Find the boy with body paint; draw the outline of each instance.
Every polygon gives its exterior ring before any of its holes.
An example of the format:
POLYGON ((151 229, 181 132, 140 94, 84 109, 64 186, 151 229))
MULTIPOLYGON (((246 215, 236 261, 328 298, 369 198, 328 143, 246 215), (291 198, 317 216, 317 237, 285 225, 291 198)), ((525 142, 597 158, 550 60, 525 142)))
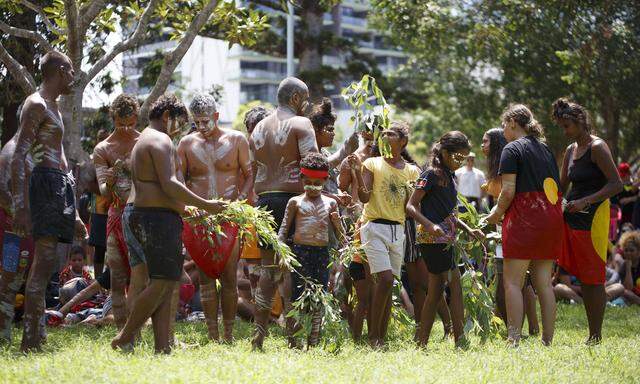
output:
MULTIPOLYGON (((139 110, 138 102, 132 95, 121 94, 113 102, 110 109, 110 113, 114 123, 114 131, 103 141, 97 144, 93 153, 93 157, 100 194, 111 201, 108 211, 108 215, 106 227, 106 253, 105 260, 111 271, 111 284, 113 308, 113 313, 117 327, 121 329, 125 324, 127 316, 127 309, 125 299, 125 293, 131 273, 128 251, 123 232, 123 214, 131 189, 132 182, 130 174, 131 162, 131 152, 141 134, 136 129, 139 110)), ((134 266, 136 260, 132 260, 134 266)))
MULTIPOLYGON (((300 170, 305 193, 290 199, 287 205, 284 218, 279 231, 279 239, 286 243, 290 227, 294 226, 293 243, 292 249, 300 263, 299 272, 304 276, 327 287, 329 276, 329 231, 331 225, 343 244, 345 237, 344 230, 340 221, 337 202, 333 199, 322 194, 323 187, 329 176, 329 163, 324 155, 317 153, 310 153, 300 162, 300 170)), ((320 330, 320 326, 322 319, 319 313, 313 313, 312 326, 308 341, 309 346, 317 346, 320 330)), ((293 289, 292 301, 297 300, 304 291, 304 280, 296 273, 292 273, 293 289)))
MULTIPOLYGON (((204 199, 221 198, 228 200, 246 200, 253 191, 253 176, 249 154, 249 142, 241 132, 230 129, 224 129, 218 126, 219 113, 213 96, 206 94, 197 94, 191 102, 190 109, 196 127, 196 131, 182 138, 178 146, 177 151, 180 161, 180 168, 187 187, 193 192, 204 199)), ((199 270, 201 300, 207 325, 209 338, 217 341, 219 337, 218 322, 218 294, 215 280, 220 279, 224 334, 224 342, 232 342, 232 335, 238 300, 236 272, 240 250, 239 229, 237 225, 228 222, 220 224, 225 236, 215 236, 213 246, 204 234, 204 228, 184 224, 183 239, 186 248, 199 270)))

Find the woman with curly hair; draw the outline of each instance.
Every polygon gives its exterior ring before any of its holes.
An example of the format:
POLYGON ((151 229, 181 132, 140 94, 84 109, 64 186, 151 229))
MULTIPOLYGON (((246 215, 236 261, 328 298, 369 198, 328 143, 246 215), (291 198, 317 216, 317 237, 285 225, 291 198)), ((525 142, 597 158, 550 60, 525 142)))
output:
POLYGON ((615 261, 618 266, 618 271, 624 290, 623 297, 627 303, 632 304, 640 305, 640 230, 624 232, 618 241, 620 253, 615 255, 615 261))
POLYGON ((592 128, 590 117, 585 107, 561 97, 552 104, 552 117, 558 126, 564 130, 565 136, 572 141, 565 152, 560 179, 561 191, 569 191, 566 197, 567 203, 564 209, 566 228, 565 248, 559 260, 560 266, 571 275, 575 276, 582 283, 582 293, 589 326, 588 344, 596 344, 600 342, 606 301, 605 276, 610 218, 610 207, 609 198, 622 191, 622 183, 610 151, 605 141, 591 134, 592 128))

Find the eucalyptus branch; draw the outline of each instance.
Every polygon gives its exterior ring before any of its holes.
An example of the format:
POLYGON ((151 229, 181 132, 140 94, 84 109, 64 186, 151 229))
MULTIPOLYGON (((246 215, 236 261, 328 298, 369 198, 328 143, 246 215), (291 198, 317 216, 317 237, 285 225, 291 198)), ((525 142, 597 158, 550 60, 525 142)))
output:
POLYGON ((28 39, 32 40, 39 44, 44 51, 48 51, 53 50, 53 47, 45 37, 38 33, 33 31, 15 27, 9 25, 2 21, 0 21, 0 30, 12 36, 17 37, 28 39))
POLYGON ((83 86, 89 84, 97 74, 101 71, 119 54, 135 47, 140 41, 146 32, 146 28, 150 21, 150 20, 156 9, 160 4, 162 0, 151 0, 145 9, 134 31, 129 38, 116 44, 111 51, 106 54, 92 66, 87 73, 83 80, 83 86))
POLYGON ((11 54, 6 50, 1 41, 0 42, 0 60, 6 67, 8 71, 15 79, 21 87, 25 93, 29 94, 33 93, 37 90, 35 81, 27 69, 11 56, 11 54))
POLYGON ((38 14, 49 30, 57 35, 63 35, 64 31, 54 24, 46 15, 43 9, 39 5, 34 4, 27 0, 20 0, 20 3, 38 14))

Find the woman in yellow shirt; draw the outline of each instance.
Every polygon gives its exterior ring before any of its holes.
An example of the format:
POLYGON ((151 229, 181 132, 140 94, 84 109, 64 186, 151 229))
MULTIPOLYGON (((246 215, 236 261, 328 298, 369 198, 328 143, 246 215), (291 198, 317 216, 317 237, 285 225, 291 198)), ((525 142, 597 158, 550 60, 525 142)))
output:
POLYGON ((401 155, 408 142, 409 136, 409 125, 403 122, 394 122, 382 132, 383 139, 389 144, 391 157, 371 157, 362 163, 358 157, 353 155, 349 156, 349 163, 355 171, 359 187, 358 194, 360 201, 364 203, 360 232, 361 240, 371 274, 375 276, 376 284, 371 305, 371 319, 369 341, 373 347, 383 347, 391 306, 391 290, 395 276, 400 278, 402 262, 404 257, 405 246, 404 223, 406 218, 405 205, 413 189, 412 184, 418 177, 420 172, 418 167, 405 161, 401 155))

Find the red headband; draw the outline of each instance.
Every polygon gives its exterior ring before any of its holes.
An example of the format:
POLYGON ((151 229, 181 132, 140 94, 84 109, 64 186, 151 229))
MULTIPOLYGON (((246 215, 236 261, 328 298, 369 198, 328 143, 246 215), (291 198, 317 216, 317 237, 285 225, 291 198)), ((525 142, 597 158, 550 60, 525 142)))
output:
POLYGON ((329 174, 329 172, 324 170, 314 170, 302 167, 301 168, 301 173, 306 176, 312 178, 319 178, 321 179, 328 178, 329 174))

